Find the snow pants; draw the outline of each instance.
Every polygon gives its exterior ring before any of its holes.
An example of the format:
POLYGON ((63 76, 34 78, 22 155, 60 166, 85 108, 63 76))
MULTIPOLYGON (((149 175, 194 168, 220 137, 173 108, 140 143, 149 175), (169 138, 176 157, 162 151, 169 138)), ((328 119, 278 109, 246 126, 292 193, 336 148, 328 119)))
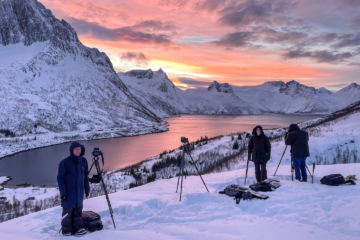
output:
POLYGON ((255 173, 257 182, 260 182, 267 179, 267 176, 266 163, 264 164, 253 163, 255 164, 255 173))
POLYGON ((62 232, 65 233, 70 233, 74 234, 76 232, 82 227, 83 227, 82 220, 82 204, 81 206, 77 206, 73 208, 63 208, 62 216, 64 217, 67 213, 68 214, 62 221, 61 223, 62 227, 62 232))
POLYGON ((304 181, 307 181, 306 165, 306 158, 293 158, 293 166, 295 170, 295 177, 297 180, 301 180, 301 176, 304 181))

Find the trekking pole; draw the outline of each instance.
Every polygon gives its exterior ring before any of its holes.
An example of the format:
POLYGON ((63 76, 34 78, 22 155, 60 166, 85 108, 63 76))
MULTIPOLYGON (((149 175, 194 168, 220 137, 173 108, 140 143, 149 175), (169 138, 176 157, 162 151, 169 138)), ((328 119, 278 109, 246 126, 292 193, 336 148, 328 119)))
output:
POLYGON ((287 148, 287 145, 283 153, 280 161, 274 174, 274 176, 275 176, 280 165, 282 160, 287 148))
POLYGON ((313 163, 313 170, 312 181, 312 185, 314 180, 314 175, 315 163, 313 163))
POLYGON ((244 184, 245 186, 246 182, 248 172, 249 158, 247 161, 246 173, 245 178, 244 184))

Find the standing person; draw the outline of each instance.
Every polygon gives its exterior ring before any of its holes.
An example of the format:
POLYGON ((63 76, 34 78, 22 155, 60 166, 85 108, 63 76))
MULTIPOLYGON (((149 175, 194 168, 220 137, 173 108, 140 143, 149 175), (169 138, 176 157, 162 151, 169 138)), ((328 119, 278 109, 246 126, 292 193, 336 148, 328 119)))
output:
POLYGON ((70 147, 70 156, 60 162, 58 172, 57 178, 61 199, 61 205, 63 209, 62 215, 64 218, 61 223, 62 227, 62 232, 64 236, 70 236, 73 234, 78 235, 82 235, 87 232, 82 225, 82 212, 84 193, 85 192, 87 198, 90 192, 89 179, 88 177, 89 173, 87 160, 82 156, 85 154, 85 150, 84 146, 76 142, 73 142, 70 147))
POLYGON ((251 160, 251 156, 255 166, 255 173, 257 182, 259 182, 267 179, 267 175, 266 164, 270 159, 271 153, 271 145, 269 140, 267 136, 265 135, 261 126, 257 126, 253 129, 252 134, 253 136, 250 138, 248 146, 248 158, 250 162, 251 160))
POLYGON ((291 124, 288 130, 289 131, 285 133, 285 145, 290 145, 291 147, 291 155, 295 172, 296 179, 300 181, 301 182, 307 182, 306 163, 306 158, 310 156, 309 149, 309 143, 308 145, 309 138, 308 133, 304 131, 300 130, 299 126, 296 124, 291 124))

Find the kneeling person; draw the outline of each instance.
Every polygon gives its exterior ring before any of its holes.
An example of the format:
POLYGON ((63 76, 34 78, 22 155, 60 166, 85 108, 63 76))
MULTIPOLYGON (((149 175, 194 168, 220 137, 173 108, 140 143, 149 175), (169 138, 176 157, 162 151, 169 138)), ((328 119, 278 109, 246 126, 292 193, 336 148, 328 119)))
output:
POLYGON ((271 152, 271 145, 269 140, 267 136, 265 135, 261 126, 256 126, 253 130, 252 135, 254 135, 250 138, 248 146, 248 158, 250 162, 251 160, 251 156, 255 166, 255 173, 257 181, 258 182, 268 179, 267 178, 266 162, 270 160, 271 152))
POLYGON ((72 235, 72 233, 76 235, 84 235, 86 232, 82 225, 82 211, 84 194, 85 193, 87 198, 90 192, 89 179, 88 177, 89 173, 87 160, 82 156, 85 154, 85 150, 84 146, 75 142, 70 145, 70 156, 60 162, 58 172, 57 178, 61 199, 61 205, 63 209, 62 215, 63 219, 61 223, 63 235, 68 236, 72 235))

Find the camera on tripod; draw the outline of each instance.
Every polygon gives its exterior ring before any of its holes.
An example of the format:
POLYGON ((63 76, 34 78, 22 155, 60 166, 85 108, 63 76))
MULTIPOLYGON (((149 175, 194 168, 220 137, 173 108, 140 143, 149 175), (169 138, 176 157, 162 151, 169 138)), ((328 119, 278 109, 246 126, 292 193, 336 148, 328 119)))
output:
POLYGON ((182 137, 181 138, 181 142, 184 143, 188 143, 188 138, 182 137))
POLYGON ((103 153, 98 149, 100 148, 94 148, 93 152, 92 153, 94 157, 103 156, 103 153))

